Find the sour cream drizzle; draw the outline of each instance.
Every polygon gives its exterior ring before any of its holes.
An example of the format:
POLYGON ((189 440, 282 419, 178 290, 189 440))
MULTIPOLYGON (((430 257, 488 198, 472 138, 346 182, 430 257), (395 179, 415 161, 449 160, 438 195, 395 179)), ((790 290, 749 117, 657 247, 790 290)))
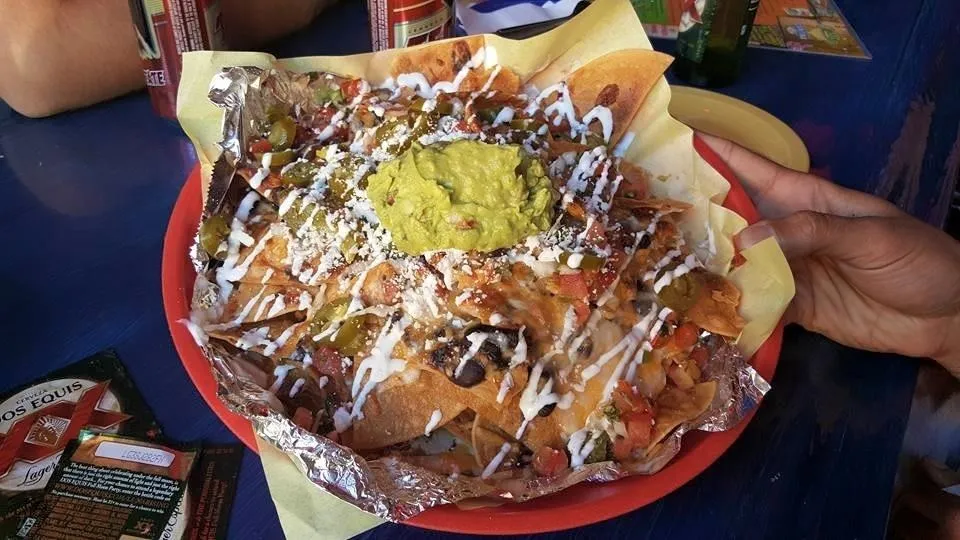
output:
MULTIPOLYGON (((653 218, 647 229, 637 234, 635 238, 634 243, 627 252, 627 256, 623 265, 618 269, 617 276, 604 292, 597 300, 598 307, 606 304, 612 296, 620 281, 620 277, 636 251, 640 243, 644 237, 652 235, 655 231, 662 214, 656 213, 653 218)), ((594 309, 584 327, 571 344, 570 350, 577 351, 583 342, 593 331, 602 315, 600 309, 594 309)))
POLYGON ((553 355, 548 355, 538 361, 534 366, 530 373, 527 384, 521 395, 519 406, 523 415, 525 420, 529 421, 536 417, 540 410, 547 406, 558 403, 561 398, 557 393, 552 392, 554 384, 554 377, 549 377, 541 389, 537 390, 547 360, 553 355))
POLYGON ((369 354, 357 367, 352 386, 351 393, 354 400, 354 404, 350 418, 363 419, 362 409, 369 394, 379 383, 387 379, 390 375, 403 371, 406 366, 406 361, 392 357, 392 351, 401 338, 404 331, 411 322, 404 316, 399 322, 385 324, 369 354))
MULTIPOLYGON (((652 350, 652 340, 658 336, 661 329, 667 318, 672 312, 671 308, 663 307, 659 312, 653 322, 652 328, 647 332, 642 344, 637 350, 631 362, 627 368, 626 375, 622 378, 632 382, 635 378, 637 366, 643 362, 645 352, 652 350)), ((654 305, 651 314, 656 311, 658 306, 654 305)), ((612 382, 615 386, 616 381, 612 382)))
POLYGON ((511 444, 504 442, 499 451, 481 473, 481 479, 487 479, 495 472, 511 449, 511 444))
POLYGON ((596 440, 599 436, 599 432, 593 433, 588 428, 584 428, 573 433, 568 441, 567 448, 571 457, 570 464, 573 469, 582 466, 589 455, 595 447, 596 440))
POLYGON ((653 289, 655 293, 659 293, 665 287, 671 284, 673 280, 690 272, 691 270, 700 266, 694 254, 690 254, 683 260, 685 261, 673 269, 664 273, 654 284, 653 289))
POLYGON ((492 124, 493 127, 496 127, 505 123, 509 123, 513 119, 515 114, 515 110, 512 107, 506 106, 499 111, 492 124))
POLYGON ((509 391, 513 386, 513 379, 511 371, 516 367, 526 362, 528 348, 524 334, 525 327, 521 327, 518 334, 518 342, 514 354, 501 382, 499 388, 498 394, 496 399, 498 403, 503 403, 506 396, 509 391))
MULTIPOLYGON (((478 49, 471 59, 462 66, 452 81, 440 81, 431 86, 425 76, 418 72, 400 74, 396 79, 397 90, 402 87, 411 88, 421 97, 431 100, 441 93, 456 93, 470 71, 481 66, 494 67, 493 72, 481 91, 486 91, 492 83, 499 71, 495 49, 489 45, 478 49)), ((386 86, 394 81, 387 80, 383 85, 386 86)))
POLYGON ((466 354, 462 356, 454 372, 454 377, 460 377, 464 368, 468 361, 472 359, 479 351, 484 342, 490 337, 490 334, 479 332, 474 332, 465 338, 471 343, 471 345, 466 354))
POLYGON ((429 436, 434 429, 438 426, 442 418, 442 411, 439 409, 435 409, 432 413, 430 419, 425 427, 424 434, 425 436, 429 436))

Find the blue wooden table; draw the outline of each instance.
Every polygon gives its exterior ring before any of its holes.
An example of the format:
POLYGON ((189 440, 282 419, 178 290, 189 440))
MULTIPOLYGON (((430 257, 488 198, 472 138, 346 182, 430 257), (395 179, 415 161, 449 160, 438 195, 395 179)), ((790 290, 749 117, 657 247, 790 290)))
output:
MULTIPOLYGON (((145 94, 141 93, 47 120, 26 120, 0 104, 0 341, 3 345, 0 392, 104 348, 116 347, 169 437, 186 440, 235 441, 233 437, 204 404, 181 368, 167 331, 160 298, 161 237, 182 182, 195 162, 194 150, 177 126, 155 117, 145 94)), ((657 503, 614 520, 541 538, 882 538, 917 366, 912 360, 851 350, 801 330, 789 329, 773 387, 752 424, 724 457, 694 481, 657 503)), ((960 10, 953 0, 838 2, 874 56, 869 62, 750 49, 742 79, 726 91, 768 110, 796 128, 809 147, 814 168, 845 185, 887 196, 923 219, 942 225, 960 164, 960 95, 955 86, 960 69, 960 10)), ((277 55, 342 54, 369 48, 363 2, 350 0, 329 10, 313 26, 272 48, 277 55)), ((278 538, 282 533, 255 454, 247 452, 232 517, 231 538, 278 538)), ((363 534, 362 538, 453 538, 390 523, 363 534)), ((657 47, 670 52, 672 42, 657 43, 657 47)))

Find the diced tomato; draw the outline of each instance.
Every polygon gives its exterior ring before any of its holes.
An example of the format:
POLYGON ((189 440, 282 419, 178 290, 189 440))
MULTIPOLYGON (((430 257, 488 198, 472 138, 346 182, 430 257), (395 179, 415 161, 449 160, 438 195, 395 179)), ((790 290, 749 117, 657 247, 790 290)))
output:
MULTIPOLYGON (((696 344, 699 338, 699 327, 692 323, 686 323, 675 328, 669 333, 662 331, 651 342, 653 349, 659 349, 663 348, 672 351, 682 351, 691 347, 696 344)), ((676 313, 671 313, 665 321, 669 322, 676 320, 676 313)))
POLYGON ((634 413, 648 413, 652 414, 653 408, 649 400, 637 391, 635 387, 631 385, 625 380, 619 380, 612 397, 614 404, 621 413, 621 419, 623 419, 625 414, 634 413))
POLYGON ((251 153, 256 154, 261 154, 272 151, 272 145, 268 140, 264 138, 265 139, 258 139, 252 142, 251 143, 249 149, 251 153))
POLYGON ((617 384, 615 391, 612 396, 613 402, 619 412, 629 411, 634 408, 632 396, 634 393, 633 389, 629 383, 624 380, 620 380, 617 384))
POLYGON ((677 328, 673 334, 672 343, 673 347, 679 350, 684 350, 695 345, 699 338, 699 328, 693 323, 685 323, 677 328))
POLYGON ((604 242, 606 229, 602 222, 594 220, 587 232, 586 237, 587 241, 594 244, 600 244, 604 242))
POLYGON ((632 443, 627 438, 617 436, 613 443, 613 456, 619 461, 624 461, 630 458, 634 447, 632 443))
POLYGON ((589 295, 589 290, 587 282, 585 278, 585 273, 583 271, 569 274, 558 274, 553 277, 556 282, 558 293, 562 296, 582 300, 586 300, 589 295))
POLYGON ((616 268, 608 264, 600 270, 584 271, 585 280, 589 283, 590 299, 596 299, 605 293, 617 278, 617 272, 616 268))
POLYGON ((362 79, 351 79, 341 83, 340 86, 341 91, 346 101, 352 101, 360 92, 362 85, 362 79))
POLYGON ((614 456, 621 461, 629 458, 634 450, 638 448, 646 448, 650 444, 655 415, 651 403, 643 396, 636 392, 634 388, 625 381, 620 380, 613 395, 613 401, 619 412, 619 419, 624 425, 627 433, 625 437, 618 437, 614 440, 613 447, 614 456))
POLYGON ((323 388, 340 396, 348 396, 345 380, 345 367, 343 363, 343 356, 335 349, 331 347, 319 347, 315 352, 313 356, 313 367, 320 375, 328 377, 329 383, 323 388))
POLYGON ((313 365, 321 374, 328 375, 336 374, 343 375, 343 368, 342 357, 333 347, 320 347, 316 349, 313 360, 313 365))
POLYGON ((561 450, 557 450, 547 446, 542 446, 534 455, 532 464, 535 472, 541 476, 554 476, 566 468, 568 464, 568 460, 566 454, 561 450))
POLYGON ((306 430, 310 430, 313 424, 314 416, 312 412, 303 407, 298 407, 295 412, 292 419, 293 423, 306 430))
POLYGON ((576 320, 578 328, 585 324, 590 315, 590 309, 589 305, 585 301, 577 300, 572 303, 576 316, 576 320))
POLYGON ((651 438, 654 421, 654 417, 651 410, 645 411, 633 411, 622 414, 621 419, 625 424, 627 432, 627 438, 634 448, 641 447, 645 447, 649 445, 651 438))
POLYGON ((480 131, 480 127, 474 122, 469 122, 465 120, 460 120, 456 125, 456 130, 463 132, 475 133, 480 131))
POLYGON ((336 114, 337 110, 335 107, 321 107, 315 114, 314 119, 317 124, 317 127, 324 127, 329 124, 333 116, 336 114))
POLYGON ((693 361, 702 369, 704 368, 709 358, 709 353, 706 347, 702 345, 697 345, 691 352, 689 356, 690 360, 693 361))
POLYGON ((591 299, 599 298, 603 294, 611 287, 618 276, 621 265, 625 254, 620 251, 613 251, 610 256, 605 259, 602 267, 598 270, 592 270, 585 274, 585 278, 590 285, 591 299))

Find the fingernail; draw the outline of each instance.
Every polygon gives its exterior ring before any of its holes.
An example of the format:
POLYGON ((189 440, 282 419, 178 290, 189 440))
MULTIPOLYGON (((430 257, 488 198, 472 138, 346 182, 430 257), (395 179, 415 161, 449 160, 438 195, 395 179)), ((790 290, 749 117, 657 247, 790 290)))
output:
POLYGON ((735 242, 739 250, 745 250, 770 237, 775 237, 776 234, 774 228, 766 221, 760 221, 742 230, 735 238, 735 242))

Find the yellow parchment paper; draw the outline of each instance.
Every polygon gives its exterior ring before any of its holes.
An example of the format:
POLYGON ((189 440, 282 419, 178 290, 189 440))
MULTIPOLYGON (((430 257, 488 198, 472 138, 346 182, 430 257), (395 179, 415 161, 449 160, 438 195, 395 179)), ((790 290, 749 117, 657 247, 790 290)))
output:
MULTIPOLYGON (((697 154, 693 147, 693 131, 669 115, 670 89, 664 77, 659 78, 631 123, 630 130, 636 136, 624 157, 648 171, 653 179, 650 186, 653 195, 687 201, 693 205, 682 225, 689 245, 694 246, 699 257, 712 271, 727 274, 734 253, 733 236, 747 225, 743 218, 721 206, 730 184, 697 154), (713 231, 714 249, 710 250, 709 231, 713 231)), ((555 82, 594 59, 621 49, 644 49, 655 55, 629 0, 598 0, 569 22, 545 34, 519 42, 491 35, 482 36, 486 46, 495 48, 500 64, 518 73, 520 79, 555 82)), ((238 66, 274 67, 299 71, 323 71, 362 77, 375 84, 385 80, 396 49, 343 57, 310 57, 279 59, 264 53, 226 52, 195 52, 184 54, 184 72, 178 95, 178 119, 196 147, 204 178, 205 194, 213 164, 220 152, 222 112, 206 99, 210 81, 223 67, 238 66)), ((794 293, 794 283, 786 260, 775 241, 768 239, 742 252, 747 262, 729 275, 743 293, 740 310, 747 323, 737 345, 750 357, 775 328, 794 293)), ((284 505, 281 515, 302 516, 319 510, 339 513, 344 503, 316 489, 302 497, 277 497, 274 466, 268 452, 263 460, 278 507, 284 505)), ((363 520, 347 519, 311 523, 340 538, 356 534, 363 520)), ((289 461, 281 452, 279 459, 289 461)))
POLYGON ((285 536, 290 539, 320 538, 330 540, 339 540, 351 537, 380 524, 383 520, 317 488, 287 455, 268 442, 257 436, 257 443, 266 478, 285 536))

